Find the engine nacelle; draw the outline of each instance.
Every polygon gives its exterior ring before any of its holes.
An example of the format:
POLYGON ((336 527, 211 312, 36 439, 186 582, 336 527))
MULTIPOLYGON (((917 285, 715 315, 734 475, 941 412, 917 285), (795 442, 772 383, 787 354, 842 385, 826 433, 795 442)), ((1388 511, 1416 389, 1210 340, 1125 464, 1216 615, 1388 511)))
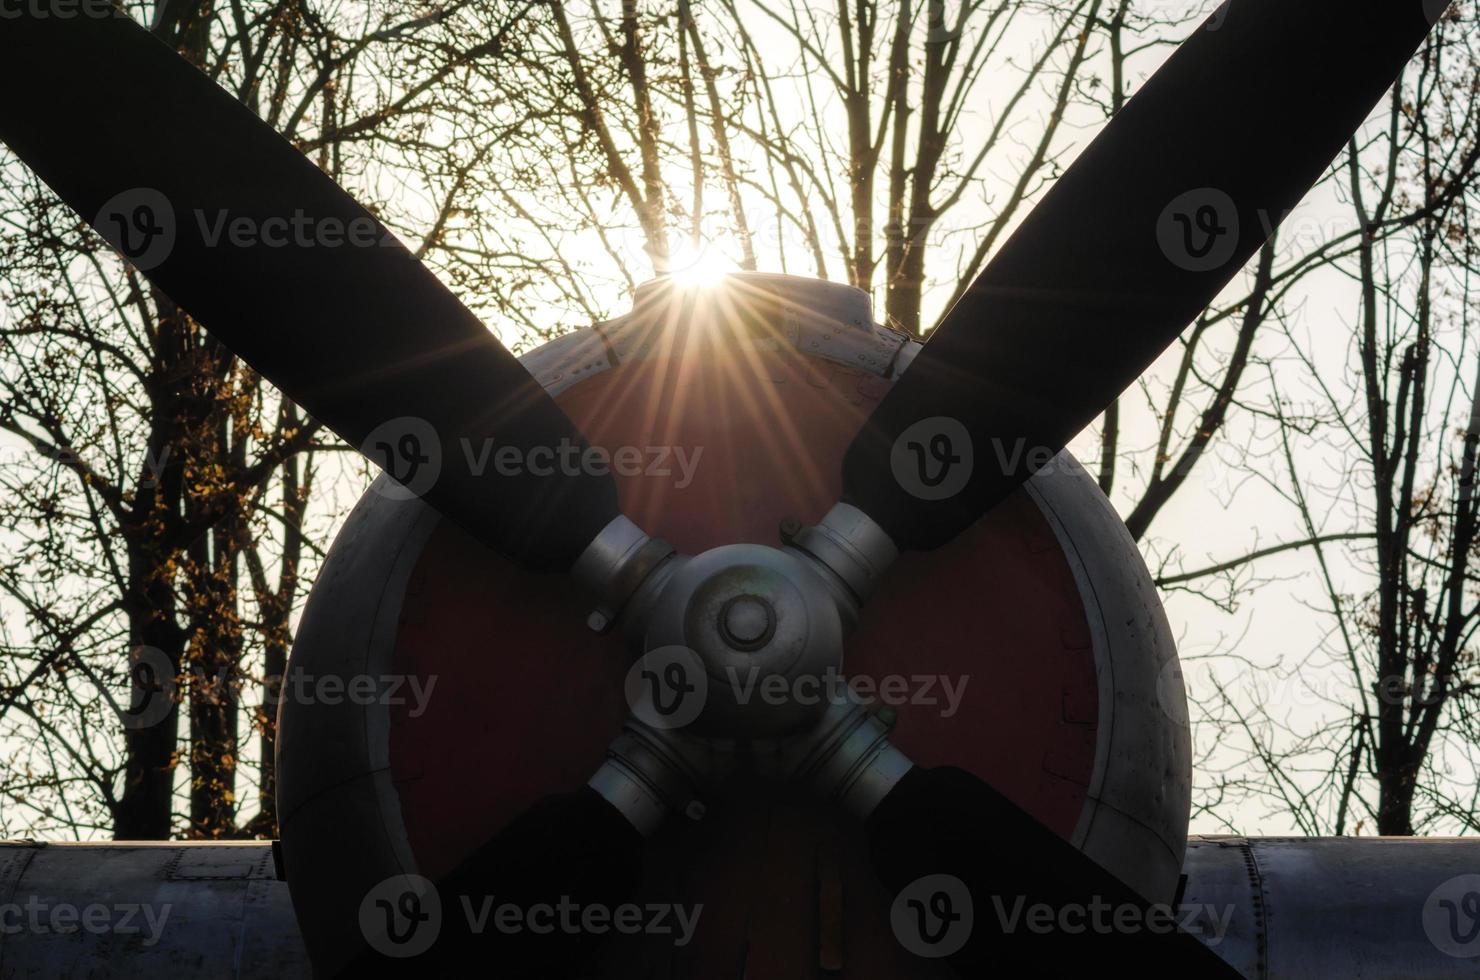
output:
MULTIPOLYGON (((303 614, 280 706, 279 803, 285 865, 306 944, 320 970, 329 970, 365 944, 362 914, 374 915, 370 894, 388 878, 410 873, 436 878, 539 797, 585 783, 629 711, 620 691, 633 658, 617 629, 602 635, 581 626, 589 610, 564 577, 523 574, 383 476, 359 503, 334 544, 303 614)), ((935 554, 901 556, 846 649, 845 674, 898 716, 891 740, 921 766, 957 765, 977 774, 1155 902, 1173 900, 1186 844, 1191 756, 1184 698, 1173 642, 1154 587, 1134 542, 1093 481, 1066 451, 972 529, 935 554)), ((664 280, 641 287, 630 314, 557 339, 522 359, 599 452, 591 457, 556 446, 547 459, 511 459, 494 446, 440 445, 489 466, 606 465, 615 473, 624 514, 688 555, 738 541, 775 545, 782 521, 815 522, 838 497, 842 453, 920 345, 873 322, 866 293, 846 286, 785 276, 742 274, 708 290, 686 290, 664 280)), ((738 780, 702 819, 673 821, 652 843, 640 902, 704 906, 691 942, 678 947, 672 935, 611 935, 599 949, 600 975, 666 974, 665 962, 696 976, 812 977, 825 968, 849 977, 922 977, 931 968, 904 951, 889 932, 890 897, 873 878, 859 826, 800 793, 756 780, 738 780)))

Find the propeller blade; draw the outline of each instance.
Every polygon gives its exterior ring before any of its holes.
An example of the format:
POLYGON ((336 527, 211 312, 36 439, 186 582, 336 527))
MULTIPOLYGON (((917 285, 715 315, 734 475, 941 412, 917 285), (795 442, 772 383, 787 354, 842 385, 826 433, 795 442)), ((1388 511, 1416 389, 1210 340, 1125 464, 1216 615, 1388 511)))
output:
POLYGON ((1240 975, 1199 940, 1177 929, 1178 911, 1152 905, 1100 866, 973 775, 957 768, 915 768, 908 772, 870 814, 865 825, 877 875, 896 898, 890 917, 897 937, 906 948, 924 957, 945 957, 962 977, 1048 977, 1081 980, 1115 966, 1132 974, 1238 980, 1240 975))
POLYGON ((614 806, 587 786, 576 791, 547 797, 537 802, 436 883, 438 917, 436 939, 414 958, 367 949, 339 974, 345 976, 465 975, 471 964, 484 963, 500 978, 560 978, 577 976, 610 924, 610 916, 636 893, 642 879, 644 838, 614 806), (519 910, 521 929, 499 926, 499 909, 507 905, 519 910))
POLYGON ((1219 293, 1318 178, 1401 70, 1445 5, 1431 0, 1229 0, 1139 91, 1060 178, 953 308, 851 446, 844 463, 844 501, 864 510, 901 548, 930 549, 946 542, 1015 489, 1111 403, 1219 293))
POLYGON ((28 9, 6 20, 0 32, 0 87, 10 94, 0 112, 0 139, 156 285, 262 376, 415 493, 510 558, 532 568, 564 571, 619 510, 611 475, 580 464, 585 446, 577 429, 510 353, 384 226, 260 119, 153 36, 125 16, 56 18, 28 9))

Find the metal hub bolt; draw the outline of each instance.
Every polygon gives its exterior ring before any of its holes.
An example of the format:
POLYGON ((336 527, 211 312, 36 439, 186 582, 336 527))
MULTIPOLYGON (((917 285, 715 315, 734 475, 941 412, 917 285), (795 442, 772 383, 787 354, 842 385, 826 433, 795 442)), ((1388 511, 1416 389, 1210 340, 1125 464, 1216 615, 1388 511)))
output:
POLYGON ((764 598, 753 595, 738 595, 727 601, 721 611, 719 619, 720 632, 726 643, 735 650, 750 651, 763 647, 775 632, 776 623, 774 609, 764 598))

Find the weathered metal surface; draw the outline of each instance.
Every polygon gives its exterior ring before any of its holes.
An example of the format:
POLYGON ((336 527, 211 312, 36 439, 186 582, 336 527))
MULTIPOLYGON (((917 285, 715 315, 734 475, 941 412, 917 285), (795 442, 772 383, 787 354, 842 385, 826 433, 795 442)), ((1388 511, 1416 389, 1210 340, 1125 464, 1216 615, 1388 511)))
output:
POLYGON ((309 964, 284 883, 276 879, 270 844, 263 842, 223 843, 64 843, 0 842, 0 978, 163 978, 179 980, 198 978, 266 978, 288 980, 312 976, 309 964))
MULTIPOLYGON (((1194 837, 1188 840, 1182 910, 1210 946, 1251 980, 1457 980, 1480 976, 1480 897, 1480 856, 1480 839, 1194 837)), ((310 975, 308 961, 283 882, 276 879, 267 843, 132 843, 54 844, 0 842, 0 978, 237 978, 241 980, 293 980, 310 975), (52 911, 75 908, 57 921, 65 933, 52 928, 52 911), (90 913, 95 929, 83 928, 90 913)), ((828 962, 845 962, 834 935, 828 962)), ((836 869, 823 877, 836 883, 836 869)))
POLYGON ((352 954, 361 942, 357 904, 337 915, 323 905, 326 896, 363 895, 389 875, 414 871, 397 794, 391 782, 388 708, 381 700, 368 706, 346 697, 326 698, 315 695, 320 678, 388 677, 401 597, 414 562, 396 560, 403 549, 415 556, 441 518, 419 500, 379 494, 394 485, 383 475, 354 509, 336 539, 315 585, 297 631, 294 649, 313 649, 313 658, 295 656, 289 663, 278 711, 277 773, 280 826, 288 829, 282 843, 285 869, 299 918, 317 924, 305 932, 316 962, 332 965, 352 954))
POLYGON ((1184 689, 1175 644, 1155 586, 1138 549, 1115 510, 1086 470, 1065 450, 1024 486, 1053 528, 1083 598, 1095 656, 1099 718, 1095 766, 1072 842, 1152 901, 1165 901, 1175 893, 1186 838, 1191 795, 1191 748, 1184 689))
POLYGON ((1453 980, 1480 977, 1480 839, 1432 838, 1286 838, 1192 837, 1187 845, 1183 908, 1199 907, 1202 938, 1225 960, 1251 980, 1453 980))

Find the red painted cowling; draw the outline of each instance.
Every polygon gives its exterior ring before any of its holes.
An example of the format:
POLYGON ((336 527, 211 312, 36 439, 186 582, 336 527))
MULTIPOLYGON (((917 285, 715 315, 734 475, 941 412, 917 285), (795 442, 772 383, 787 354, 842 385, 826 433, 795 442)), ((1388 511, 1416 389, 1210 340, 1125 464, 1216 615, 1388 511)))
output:
MULTIPOLYGON (((309 953, 324 972, 361 948, 360 902, 384 878, 410 872, 435 877, 540 796, 585 783, 627 713, 621 684, 632 658, 619 639, 587 631, 583 600, 563 577, 522 574, 383 477, 359 504, 336 541, 303 614, 280 709, 279 800, 286 871, 309 953)), ((919 765, 958 765, 977 773, 1153 900, 1171 900, 1184 853, 1191 757, 1176 653, 1153 586, 1132 540, 1091 479, 1065 452, 1012 498, 943 550, 902 556, 850 639, 845 670, 898 706, 893 741, 919 765)), ((855 431, 919 346, 872 323, 866 293, 819 281, 749 274, 702 293, 654 283, 639 290, 633 313, 547 344, 523 360, 589 438, 611 452, 625 514, 688 554, 735 541, 774 544, 782 517, 815 522, 838 497, 841 457, 855 431)), ((677 819, 651 845, 641 901, 704 906, 692 943, 677 948, 671 936, 608 936, 598 954, 601 976, 921 977, 932 968, 902 951, 888 929, 889 898, 872 878, 859 828, 790 788, 745 784, 695 822, 677 819)), ((441 446, 495 466, 498 447, 441 446)))

